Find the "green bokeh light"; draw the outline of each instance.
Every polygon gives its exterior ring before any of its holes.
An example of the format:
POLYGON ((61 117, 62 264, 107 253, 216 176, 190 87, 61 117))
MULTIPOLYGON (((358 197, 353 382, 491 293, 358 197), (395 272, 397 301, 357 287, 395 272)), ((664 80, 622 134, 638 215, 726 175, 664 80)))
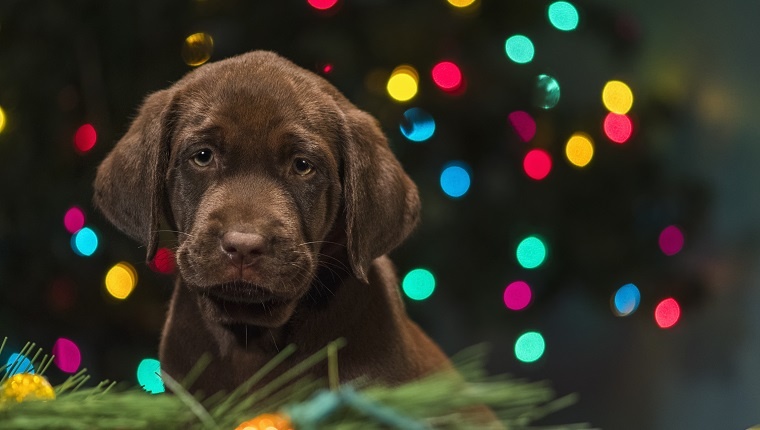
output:
POLYGON ((560 31, 570 31, 577 28, 579 20, 579 15, 577 9, 570 3, 563 1, 558 1, 551 4, 548 9, 548 17, 551 24, 560 31))
POLYGON ((416 268, 407 273, 402 282, 402 288, 405 294, 412 300, 425 300, 431 296, 435 288, 435 278, 431 272, 422 268, 416 268))
POLYGON ((515 344, 515 355, 518 360, 525 363, 531 363, 536 361, 542 357, 545 351, 545 342, 543 336, 537 332, 526 332, 518 338, 515 344))
POLYGON ((547 250, 545 244, 538 238, 534 236, 529 236, 521 241, 518 245, 516 251, 516 256, 519 264, 524 268, 529 269, 533 269, 541 265, 546 260, 547 250))
POLYGON ((506 40, 505 49, 507 56, 516 63, 523 64, 530 62, 533 58, 535 53, 533 42, 528 37, 518 34, 510 37, 506 40))

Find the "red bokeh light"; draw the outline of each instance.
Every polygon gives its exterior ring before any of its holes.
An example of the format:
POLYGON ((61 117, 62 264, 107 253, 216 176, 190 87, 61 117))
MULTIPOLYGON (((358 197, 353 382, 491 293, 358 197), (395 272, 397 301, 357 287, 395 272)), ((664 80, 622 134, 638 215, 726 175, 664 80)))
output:
POLYGON ((311 6, 316 9, 321 10, 326 10, 331 8, 337 4, 338 0, 307 0, 310 6, 311 6))
POLYGON ((332 72, 333 68, 332 64, 327 64, 323 66, 322 71, 323 73, 328 74, 331 72, 332 72))
POLYGON ((532 117, 527 112, 521 111, 514 111, 509 114, 508 118, 515 131, 524 142, 529 142, 535 136, 537 128, 536 123, 532 117))
POLYGON ((535 149, 528 152, 524 159, 523 165, 525 173, 531 178, 537 180, 542 180, 550 173, 552 166, 552 159, 546 151, 539 149, 535 149))
POLYGON ((626 115, 610 113, 605 118, 603 126, 605 135, 613 142, 621 144, 626 142, 631 137, 633 130, 633 126, 630 118, 626 115))
POLYGON ((667 298, 659 303, 656 307, 655 312, 655 321, 660 328, 669 328, 676 324, 680 318, 681 312, 678 302, 672 298, 667 298))
POLYGON ((150 262, 149 266, 153 271, 164 274, 170 274, 174 272, 175 268, 175 258, 173 253, 170 249, 166 248, 159 248, 156 252, 154 259, 150 262))
POLYGON ((460 88, 463 80, 461 71, 457 65, 448 61, 444 61, 435 65, 432 70, 432 78, 435 84, 444 91, 454 92, 460 88))
POLYGON ((76 132, 74 138, 74 142, 75 148, 79 151, 83 153, 88 151, 92 149, 96 142, 97 138, 97 134, 95 128, 90 124, 83 124, 76 132))

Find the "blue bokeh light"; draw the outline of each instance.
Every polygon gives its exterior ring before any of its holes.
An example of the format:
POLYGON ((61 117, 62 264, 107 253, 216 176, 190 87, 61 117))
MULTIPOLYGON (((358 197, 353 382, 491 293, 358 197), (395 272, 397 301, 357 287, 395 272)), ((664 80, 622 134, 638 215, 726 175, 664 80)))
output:
POLYGON ((17 353, 12 353, 6 363, 6 371, 8 377, 21 373, 29 373, 34 374, 34 367, 31 362, 28 358, 22 355, 17 353))
POLYGON ((464 162, 449 162, 444 168, 440 177, 440 185, 445 194, 454 198, 459 198, 466 194, 470 188, 471 180, 468 166, 464 162))
POLYGON ((401 133, 408 139, 414 142, 422 142, 427 140, 433 136, 436 126, 434 119, 429 113, 417 107, 408 109, 404 112, 403 117, 404 118, 400 126, 401 133))
POLYGON ((639 289, 633 284, 629 283, 619 288, 615 294, 613 302, 615 312, 620 316, 627 316, 636 311, 640 303, 641 298, 639 289))
POLYGON ((91 256, 96 250, 98 246, 98 238, 95 232, 90 227, 84 227, 73 235, 71 241, 71 247, 77 255, 84 256, 91 256))

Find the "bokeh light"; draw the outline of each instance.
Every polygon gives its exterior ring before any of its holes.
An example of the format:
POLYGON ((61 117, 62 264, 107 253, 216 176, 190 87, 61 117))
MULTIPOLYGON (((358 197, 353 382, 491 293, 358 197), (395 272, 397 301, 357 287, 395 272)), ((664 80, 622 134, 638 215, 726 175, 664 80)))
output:
POLYGON ((174 272, 175 268, 175 260, 174 253, 168 248, 163 247, 157 249, 156 253, 153 259, 150 263, 149 266, 153 271, 164 274, 170 274, 174 272))
POLYGON ((433 275, 429 270, 422 268, 416 268, 407 273, 403 279, 402 284, 402 289, 406 295, 408 297, 413 300, 424 300, 430 297, 434 291, 435 287, 435 279, 433 275))
POLYGON ((632 122, 628 116, 620 114, 611 113, 607 114, 604 121, 603 128, 605 135, 613 142, 621 144, 626 142, 631 137, 633 130, 632 122))
POLYGON ((120 262, 110 268, 105 277, 105 286, 108 293, 115 298, 120 300, 124 300, 131 294, 135 287, 137 282, 137 274, 133 266, 126 262, 120 262))
POLYGON ((577 28, 579 20, 579 15, 577 10, 571 3, 564 1, 558 1, 551 4, 548 9, 548 19, 553 26, 559 30, 564 31, 570 31, 577 28))
POLYGON ((527 112, 521 111, 513 111, 508 116, 509 121, 517 134, 523 142, 529 142, 535 136, 537 128, 535 120, 527 112))
POLYGON ((397 66, 391 74, 386 86, 388 94, 396 101, 403 102, 410 100, 417 94, 419 77, 418 72, 412 67, 407 65, 397 66))
POLYGON ((449 61, 443 61, 434 66, 431 73, 434 83, 441 89, 448 92, 452 92, 458 90, 462 86, 463 78, 460 68, 454 63, 449 61))
POLYGON ((665 329, 674 326, 680 318, 681 314, 681 310, 677 301, 673 298, 668 298, 663 300, 656 306, 654 316, 655 314, 655 321, 659 327, 665 329))
POLYGON ((307 0, 309 5, 316 9, 321 10, 327 10, 333 7, 337 4, 338 0, 307 0))
POLYGON ((476 0, 447 0, 450 5, 460 8, 464 8, 469 6, 475 3, 476 0))
POLYGON ((534 102, 536 106, 545 109, 550 109, 556 106, 560 99, 560 87, 558 81, 549 75, 542 74, 537 77, 534 96, 534 102))
POLYGON ((508 309, 517 311, 525 309, 530 303, 532 296, 532 292, 530 287, 525 281, 516 281, 509 284, 504 290, 503 299, 505 305, 508 309))
POLYGON ((184 61, 188 66, 196 67, 204 64, 210 59, 213 52, 214 44, 213 38, 209 34, 202 32, 192 34, 186 38, 182 46, 181 54, 184 61))
POLYGON ((433 136, 436 126, 434 119, 429 113, 420 108, 415 107, 405 111, 403 115, 403 120, 399 127, 401 132, 408 140, 415 142, 422 142, 427 140, 433 136))
POLYGON ((629 283, 619 288, 614 295, 613 300, 613 309, 617 316, 627 316, 636 311, 640 303, 641 298, 639 289, 636 285, 629 283))
POLYGON ((71 243, 71 247, 76 254, 82 256, 90 256, 97 250, 98 244, 98 236, 90 227, 83 227, 72 236, 71 243))
POLYGON ((520 361, 526 363, 531 363, 536 361, 542 357, 545 351, 545 342, 543 336, 537 332, 531 331, 523 334, 516 340, 514 349, 516 358, 520 361))
POLYGON ((533 269, 538 267, 546 260, 547 250, 545 245, 542 240, 534 236, 528 236, 519 243, 516 249, 516 258, 521 266, 526 269, 533 269))
POLYGON ((85 216, 83 210, 77 206, 73 206, 67 210, 64 216, 64 226, 68 232, 73 234, 83 228, 85 224, 85 216))
POLYGON ((469 169, 465 163, 459 162, 458 161, 449 163, 444 167, 440 177, 440 185, 445 194, 451 197, 456 198, 461 197, 467 193, 470 187, 471 181, 469 169))
POLYGON ((76 373, 79 369, 81 362, 81 353, 79 347, 71 340, 64 338, 60 338, 55 341, 52 350, 52 354, 55 356, 54 363, 60 370, 66 373, 76 373))
POLYGON ((528 37, 518 34, 508 38, 505 43, 505 50, 509 59, 518 64, 524 64, 530 62, 534 58, 535 50, 532 42, 528 37))
POLYGON ((1 134, 4 129, 6 124, 6 116, 4 111, 1 106, 0 109, 0 132, 1 134))
POLYGON ((570 163, 578 167, 584 167, 589 164, 593 157, 594 153, 594 149, 592 141, 590 137, 583 133, 575 133, 569 138, 565 148, 565 153, 567 158, 570 163))
POLYGON ((18 353, 12 353, 6 362, 6 366, 5 371, 8 377, 21 373, 29 373, 34 374, 35 370, 30 359, 25 356, 18 353))
POLYGON ((157 394, 165 392, 165 388, 164 383, 160 376, 160 363, 158 360, 150 358, 145 358, 139 364, 137 370, 137 378, 138 382, 144 390, 150 393, 157 394))
POLYGON ((611 112, 617 114, 626 114, 631 108, 634 100, 632 92, 628 85, 620 81, 614 80, 606 83, 602 92, 602 100, 605 107, 611 112))
POLYGON ((666 255, 671 256, 680 252, 684 244, 684 236, 681 230, 676 225, 671 225, 662 230, 659 236, 659 240, 658 240, 661 251, 666 255))
POLYGON ((90 124, 85 124, 80 126, 75 133, 74 140, 74 146, 79 152, 84 153, 92 149, 96 143, 97 138, 97 134, 95 128, 90 124))
POLYGON ((533 149, 526 154, 523 163, 525 173, 531 178, 537 180, 542 180, 550 173, 552 166, 552 162, 551 158, 547 152, 541 149, 533 149))

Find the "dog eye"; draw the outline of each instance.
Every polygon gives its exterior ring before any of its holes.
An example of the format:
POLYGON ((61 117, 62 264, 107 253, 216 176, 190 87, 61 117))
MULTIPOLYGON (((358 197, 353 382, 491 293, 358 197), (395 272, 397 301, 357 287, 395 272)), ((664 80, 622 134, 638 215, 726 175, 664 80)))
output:
POLYGON ((206 167, 214 160, 214 156, 211 150, 206 148, 201 150, 194 154, 192 160, 197 166, 202 167, 206 167))
POLYGON ((314 167, 308 160, 301 158, 295 158, 293 165, 293 169, 296 174, 303 176, 307 175, 313 172, 314 167))

